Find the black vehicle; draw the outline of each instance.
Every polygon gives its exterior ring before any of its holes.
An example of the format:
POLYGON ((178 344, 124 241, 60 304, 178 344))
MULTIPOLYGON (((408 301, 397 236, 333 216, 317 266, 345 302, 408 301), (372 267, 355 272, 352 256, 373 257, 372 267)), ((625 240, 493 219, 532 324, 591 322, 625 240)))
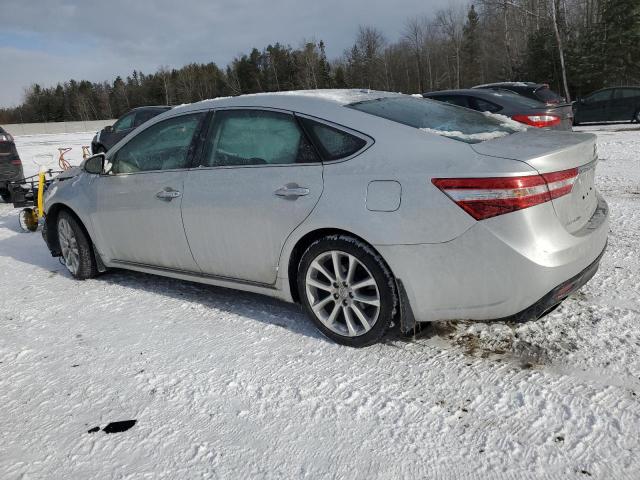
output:
POLYGON ((0 196, 4 202, 10 202, 11 198, 8 187, 9 182, 19 180, 24 177, 22 163, 15 146, 13 137, 0 126, 0 196))
POLYGON ((423 94, 423 97, 441 101, 483 112, 497 113, 508 117, 521 123, 538 128, 561 130, 572 130, 573 112, 570 104, 550 105, 519 95, 511 91, 498 89, 460 89, 434 92, 423 94))
POLYGON ((471 88, 486 89, 503 89, 511 91, 523 96, 530 98, 549 105, 566 104, 566 99, 550 89, 548 84, 543 84, 531 82, 497 82, 495 83, 480 85, 471 88))
POLYGON ((640 86, 624 87, 606 88, 592 93, 586 97, 580 98, 575 102, 574 107, 575 124, 590 122, 629 121, 635 121, 640 123, 640 86))
POLYGON ((91 145, 91 149, 93 154, 104 152, 108 150, 129 133, 142 124, 154 117, 172 108, 169 106, 146 106, 132 109, 116 121, 112 126, 108 126, 99 131, 93 139, 91 145))

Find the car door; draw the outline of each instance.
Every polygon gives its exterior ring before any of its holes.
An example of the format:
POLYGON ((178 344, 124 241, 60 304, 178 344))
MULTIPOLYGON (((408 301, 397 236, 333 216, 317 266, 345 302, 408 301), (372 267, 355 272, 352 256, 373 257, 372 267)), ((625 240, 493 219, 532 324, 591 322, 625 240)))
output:
POLYGON ((613 92, 613 97, 611 101, 611 105, 609 111, 609 120, 616 121, 628 121, 633 119, 636 112, 638 98, 640 95, 640 90, 629 88, 616 88, 613 92))
POLYGON ((606 89, 594 93, 582 100, 577 109, 578 122, 598 122, 607 121, 609 118, 609 103, 611 99, 612 89, 606 89))
POLYGON ((189 171, 185 181, 182 212, 185 229, 193 255, 200 269, 206 274, 261 284, 273 284, 276 279, 279 256, 286 238, 311 213, 321 194, 323 186, 321 162, 292 113, 265 109, 239 109, 217 110, 213 116, 197 167, 189 171))
POLYGON ((96 179, 96 209, 92 217, 97 243, 103 255, 111 261, 198 272, 198 268, 191 254, 182 223, 181 208, 183 184, 196 144, 197 133, 202 126, 206 113, 200 112, 176 116, 154 124, 143 130, 116 151, 110 152, 105 163, 105 173, 96 179))

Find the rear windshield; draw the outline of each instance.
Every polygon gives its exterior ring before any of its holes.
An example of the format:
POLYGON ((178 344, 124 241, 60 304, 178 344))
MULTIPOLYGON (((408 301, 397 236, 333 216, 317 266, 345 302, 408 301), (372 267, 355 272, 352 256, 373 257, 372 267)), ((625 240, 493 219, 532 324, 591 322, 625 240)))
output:
POLYGON ((495 101, 498 102, 502 99, 511 103, 515 103, 517 105, 526 107, 531 108, 544 108, 544 105, 538 100, 533 99, 519 94, 509 90, 502 89, 498 89, 490 92, 488 94, 495 98, 495 101))
POLYGON ((524 126, 504 116, 478 112, 468 109, 436 101, 406 96, 386 97, 354 103, 348 107, 399 123, 470 144, 477 143, 511 134, 526 129, 524 126))
POLYGON ((550 104, 555 104, 564 102, 564 98, 546 86, 544 86, 539 88, 535 91, 535 95, 543 102, 550 104))

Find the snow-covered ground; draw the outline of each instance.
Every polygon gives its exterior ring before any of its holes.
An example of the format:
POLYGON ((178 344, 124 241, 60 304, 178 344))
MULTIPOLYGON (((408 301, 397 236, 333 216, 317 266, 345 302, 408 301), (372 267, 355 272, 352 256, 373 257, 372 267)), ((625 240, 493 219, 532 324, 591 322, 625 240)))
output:
MULTIPOLYGON (((50 257, 39 234, 20 233, 15 209, 0 204, 0 479, 177 478, 502 478, 517 479, 566 478, 640 479, 640 130, 637 126, 611 125, 583 128, 599 135, 598 186, 610 203, 612 221, 609 247, 596 277, 549 316, 537 322, 513 327, 502 324, 446 324, 428 330, 416 339, 390 338, 383 343, 360 351, 336 345, 321 337, 298 307, 255 295, 122 271, 111 272, 88 282, 74 282, 57 260, 50 257), (130 430, 111 434, 87 431, 119 420, 137 420, 130 430)), ((17 137, 17 145, 25 166, 62 146, 73 146, 72 163, 79 163, 82 145, 89 145, 92 134, 17 137)))

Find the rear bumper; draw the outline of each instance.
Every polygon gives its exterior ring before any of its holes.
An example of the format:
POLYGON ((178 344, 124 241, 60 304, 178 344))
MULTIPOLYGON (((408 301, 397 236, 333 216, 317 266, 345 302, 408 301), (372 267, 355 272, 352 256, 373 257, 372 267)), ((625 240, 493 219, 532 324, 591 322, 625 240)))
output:
POLYGON ((571 235, 560 225, 550 202, 518 212, 477 223, 461 236, 449 242, 436 244, 376 246, 406 290, 406 297, 416 321, 508 319, 512 321, 523 321, 537 317, 585 284, 597 270, 600 258, 606 246, 609 227, 607 203, 599 197, 598 207, 585 227, 571 235))
POLYGON ((576 275, 570 279, 557 286, 538 301, 529 307, 511 316, 498 319, 498 321, 513 322, 519 323, 540 318, 547 312, 560 303, 569 296, 584 286, 596 273, 599 267, 600 261, 606 250, 606 244, 605 247, 593 263, 576 275))

